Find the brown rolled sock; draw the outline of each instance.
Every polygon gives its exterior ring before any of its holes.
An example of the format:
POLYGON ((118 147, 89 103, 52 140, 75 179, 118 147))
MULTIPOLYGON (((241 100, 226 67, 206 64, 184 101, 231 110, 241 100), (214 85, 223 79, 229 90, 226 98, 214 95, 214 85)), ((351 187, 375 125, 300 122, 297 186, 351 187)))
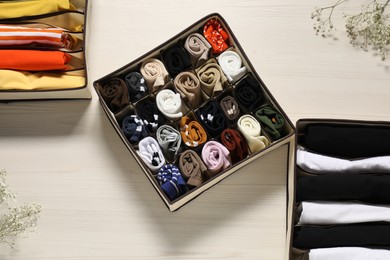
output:
POLYGON ((184 144, 188 146, 189 147, 196 147, 200 145, 201 145, 207 141, 207 134, 199 122, 192 120, 187 116, 185 116, 181 118, 180 127, 180 131, 184 144))
POLYGON ((129 96, 128 89, 126 84, 122 79, 116 78, 111 78, 110 80, 103 85, 99 85, 99 92, 103 98, 106 104, 113 113, 117 113, 128 105, 130 101, 129 100, 129 96))
POLYGON ((200 34, 198 33, 191 33, 187 38, 184 45, 185 49, 189 52, 192 64, 194 67, 198 67, 208 60, 211 47, 210 43, 200 34))
POLYGON ((160 60, 154 58, 150 58, 146 60, 141 64, 141 66, 140 71, 146 82, 146 84, 148 88, 151 93, 157 92, 159 90, 166 84, 169 79, 168 73, 164 65, 160 60))
POLYGON ((227 79, 220 67, 214 60, 210 60, 204 64, 196 70, 197 75, 200 81, 201 87, 204 92, 209 96, 214 96, 223 90, 227 82, 227 79))
POLYGON ((233 129, 227 128, 222 132, 221 137, 221 141, 224 146, 229 150, 233 164, 234 163, 238 162, 244 159, 248 156, 249 152, 248 146, 245 140, 239 132, 233 129))
POLYGON ((183 177, 187 180, 187 184, 193 186, 197 187, 199 186, 205 181, 209 178, 209 175, 206 167, 201 159, 198 154, 194 151, 190 150, 187 150, 181 154, 179 158, 179 167, 183 177))
POLYGON ((240 113, 240 110, 237 101, 231 96, 225 96, 220 102, 220 106, 224 112, 225 116, 230 120, 234 120, 237 119, 240 113))
POLYGON ((179 74, 178 74, 175 79, 174 81, 174 85, 176 89, 180 94, 182 99, 185 100, 186 104, 191 108, 193 108, 198 107, 201 103, 202 101, 200 84, 199 80, 196 76, 196 75, 190 72, 183 72, 179 74))

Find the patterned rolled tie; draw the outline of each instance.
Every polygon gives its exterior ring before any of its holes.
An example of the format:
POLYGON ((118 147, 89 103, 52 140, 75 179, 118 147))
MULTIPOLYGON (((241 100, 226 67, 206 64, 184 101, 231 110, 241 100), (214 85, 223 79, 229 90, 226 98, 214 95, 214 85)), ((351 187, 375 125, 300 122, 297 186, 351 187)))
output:
POLYGON ((168 71, 171 76, 174 77, 181 72, 182 72, 191 68, 191 60, 189 55, 185 49, 181 46, 180 45, 176 45, 171 47, 167 50, 162 53, 164 64, 165 64, 168 71))
POLYGON ((243 67, 241 57, 234 51, 226 50, 228 51, 222 52, 218 58, 218 62, 222 70, 225 74, 227 78, 230 83, 234 83, 237 81, 246 74, 246 67, 243 67))
POLYGON ((180 96, 180 94, 176 93, 169 89, 163 89, 157 94, 156 99, 157 106, 160 111, 169 119, 172 120, 176 120, 182 117, 182 104, 180 96))
POLYGON ((140 71, 145 80, 150 92, 153 93, 158 91, 159 90, 168 82, 169 78, 168 73, 164 65, 160 60, 154 58, 150 58, 146 60, 141 64, 141 66, 140 71))
POLYGON ((0 51, 0 69, 24 70, 27 71, 38 71, 61 70, 65 70, 69 68, 67 65, 71 60, 71 56, 65 52, 57 51, 52 51, 44 50, 46 51, 36 50, 11 50, 5 49, 0 51))
POLYGON ((207 132, 212 136, 210 137, 216 137, 221 134, 224 129, 225 129, 227 125, 226 120, 221 110, 217 104, 216 102, 210 101, 203 106, 199 108, 196 112, 196 114, 202 124, 207 132))
POLYGON ((174 85, 176 89, 181 95, 182 99, 186 102, 187 106, 191 108, 195 108, 199 106, 202 102, 202 98, 200 84, 199 80, 193 73, 189 72, 181 72, 183 73, 178 74, 175 79, 174 81, 174 85))
POLYGON ((156 140, 152 137, 149 136, 144 138, 139 142, 138 147, 139 148, 138 153, 143 161, 153 174, 158 172, 161 167, 165 164, 165 159, 159 145, 156 140))
POLYGON ((187 38, 184 45, 185 49, 189 52, 191 60, 193 67, 198 67, 208 60, 210 54, 209 54, 211 47, 210 43, 200 34, 198 33, 191 33, 187 38))
POLYGON ((154 100, 150 99, 145 99, 136 104, 136 108, 139 113, 139 116, 142 120, 145 126, 150 133, 155 133, 157 130, 159 126, 163 125, 166 120, 159 110, 154 100))
POLYGON ((187 116, 185 116, 181 118, 180 125, 180 131, 182 138, 183 142, 189 147, 193 147, 191 148, 197 147, 201 145, 207 141, 207 134, 199 122, 192 120, 187 116))
POLYGON ((204 64, 196 70, 197 77, 199 78, 201 85, 202 90, 210 97, 214 96, 223 90, 226 85, 227 81, 226 77, 219 66, 215 61, 216 60, 210 60, 204 64))
POLYGON ((175 165, 171 164, 167 164, 162 167, 159 171, 157 175, 157 179, 162 189, 169 199, 171 201, 175 200, 176 199, 182 195, 185 194, 187 189, 186 184, 179 170, 175 165))
POLYGON ((0 25, 0 46, 13 46, 30 45, 34 44, 35 47, 39 46, 71 49, 75 44, 77 40, 75 37, 73 37, 60 28, 38 28, 23 26, 4 25, 0 25))
POLYGON ((176 156, 180 150, 182 139, 179 131, 173 128, 172 126, 168 125, 163 125, 158 128, 156 135, 157 139, 157 140, 162 150, 165 157, 170 161, 174 160, 176 156))
POLYGON ((233 121, 238 118, 238 117, 240 114, 240 110, 238 104, 235 99, 231 96, 225 96, 220 102, 220 106, 222 109, 225 115, 229 120, 233 121))
POLYGON ((268 146, 269 142, 267 138, 261 135, 261 128, 260 124, 253 116, 249 115, 244 115, 240 117, 238 121, 237 126, 240 131, 244 136, 252 153, 255 153, 262 150, 263 149, 267 146, 268 146))
POLYGON ((224 146, 228 149, 231 155, 232 163, 236 163, 244 159, 248 156, 249 153, 248 146, 245 140, 239 132, 233 129, 227 128, 222 132, 221 137, 221 141, 224 146))
POLYGON ((203 29, 203 34, 204 36, 212 46, 214 53, 220 53, 227 49, 229 47, 228 44, 229 35, 228 34, 222 27, 220 23, 215 19, 210 19, 206 24, 203 29))
POLYGON ((205 181, 209 178, 209 174, 206 167, 203 162, 199 156, 195 151, 191 150, 186 150, 180 155, 179 160, 179 167, 183 176, 187 181, 187 184, 191 186, 198 187, 205 181))
POLYGON ((124 108, 129 105, 129 100, 128 89, 125 82, 122 80, 118 78, 111 78, 110 80, 103 85, 99 85, 99 92, 103 98, 106 104, 113 113, 117 113, 118 112, 124 108))
POLYGON ((227 168, 231 165, 231 161, 230 154, 227 148, 225 147, 221 144, 215 141, 209 141, 203 146, 202 151, 202 158, 208 170, 212 176, 214 176, 220 172, 227 168))
POLYGON ((125 76, 125 81, 128 87, 130 98, 131 101, 134 102, 140 99, 145 96, 148 92, 148 88, 147 88, 145 80, 141 74, 137 72, 131 72, 125 76))
POLYGON ((253 111, 261 105, 263 101, 263 96, 261 88, 258 82, 252 77, 246 77, 241 80, 237 84, 234 89, 234 96, 237 101, 241 106, 249 111, 253 111))
POLYGON ((274 141, 282 137, 283 133, 283 129, 285 122, 285 120, 283 116, 273 108, 269 106, 267 106, 260 109, 255 112, 255 117, 261 122, 264 129, 271 137, 274 141))
POLYGON ((135 144, 139 142, 142 138, 146 137, 148 134, 144 125, 142 121, 138 116, 134 115, 130 115, 125 118, 122 123, 122 131, 127 138, 130 142, 131 144, 135 144))

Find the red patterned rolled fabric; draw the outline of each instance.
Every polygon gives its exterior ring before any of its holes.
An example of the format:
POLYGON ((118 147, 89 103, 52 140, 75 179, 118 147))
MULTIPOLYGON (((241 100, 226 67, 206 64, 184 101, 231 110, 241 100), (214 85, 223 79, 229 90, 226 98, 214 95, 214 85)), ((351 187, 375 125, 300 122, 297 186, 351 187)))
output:
POLYGON ((220 53, 227 49, 229 47, 227 41, 229 37, 228 33, 223 29, 221 25, 218 21, 214 19, 210 19, 206 24, 204 27, 203 32, 204 36, 211 45, 215 53, 220 53))

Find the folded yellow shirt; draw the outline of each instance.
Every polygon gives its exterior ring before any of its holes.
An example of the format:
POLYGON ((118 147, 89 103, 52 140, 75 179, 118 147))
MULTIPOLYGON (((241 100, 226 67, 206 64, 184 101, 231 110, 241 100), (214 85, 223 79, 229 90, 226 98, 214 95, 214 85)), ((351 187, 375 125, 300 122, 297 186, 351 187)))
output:
POLYGON ((19 0, 15 1, 5 1, 0 2, 0 19, 5 19, 21 17, 25 16, 29 16, 45 14, 55 12, 62 10, 67 10, 75 8, 70 4, 69 0, 19 0))
POLYGON ((3 90, 49 90, 70 89, 82 87, 85 85, 85 78, 81 76, 68 75, 61 73, 46 73, 42 72, 34 73, 20 71, 6 70, 0 70, 0 91, 3 90))

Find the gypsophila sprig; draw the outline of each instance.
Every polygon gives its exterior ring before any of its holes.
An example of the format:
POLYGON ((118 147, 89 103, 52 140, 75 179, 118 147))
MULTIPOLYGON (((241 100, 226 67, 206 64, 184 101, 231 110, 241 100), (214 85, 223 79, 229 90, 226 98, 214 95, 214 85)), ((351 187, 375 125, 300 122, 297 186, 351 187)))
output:
MULTIPOLYGON (((365 51, 372 51, 374 55, 378 55, 383 60, 388 59, 390 54, 390 13, 388 9, 390 0, 382 2, 376 0, 372 0, 367 4, 362 6, 361 12, 351 15, 346 13, 344 16, 346 20, 346 31, 352 45, 356 47, 359 47, 365 51)), ((320 34, 326 38, 334 28, 332 21, 333 12, 336 7, 348 1, 349 0, 339 0, 333 5, 321 8, 316 8, 312 14, 312 19, 315 19, 314 29, 317 35, 320 34), (325 12, 326 13, 325 20, 323 17, 325 12)))
POLYGON ((6 182, 6 175, 7 175, 5 170, 0 170, 0 212, 6 212, 0 216, 0 242, 8 245, 16 249, 16 239, 19 237, 23 237, 26 233, 34 231, 37 225, 38 220, 41 209, 40 205, 34 204, 25 204, 21 206, 15 207, 11 206, 12 202, 15 202, 15 195, 10 191, 9 187, 6 182))

